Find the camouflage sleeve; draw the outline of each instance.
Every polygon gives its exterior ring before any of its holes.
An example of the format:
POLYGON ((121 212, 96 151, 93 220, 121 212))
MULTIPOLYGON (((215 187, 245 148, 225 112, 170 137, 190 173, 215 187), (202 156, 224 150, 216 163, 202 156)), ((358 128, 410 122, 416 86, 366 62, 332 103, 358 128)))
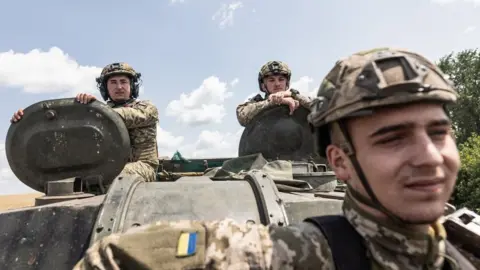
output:
POLYGON ((267 99, 268 100, 257 101, 259 102, 252 101, 248 101, 237 106, 236 112, 238 121, 240 125, 245 127, 257 114, 266 108, 274 107, 279 105, 274 104, 267 99))
POLYGON ((311 103, 313 99, 311 97, 300 94, 298 94, 295 98, 295 100, 299 101, 300 105, 310 110, 311 103))
POLYGON ((113 269, 229 269, 263 269, 267 270, 285 269, 289 270, 300 269, 333 269, 334 265, 327 241, 321 232, 311 224, 303 223, 286 227, 239 224, 230 219, 225 219, 220 221, 208 222, 191 221, 161 222, 132 229, 123 234, 113 234, 97 242, 87 250, 83 258, 75 265, 74 270, 113 269))
POLYGON ((158 121, 158 111, 155 105, 149 102, 141 101, 133 107, 121 107, 113 108, 121 117, 124 121, 128 129, 153 125, 158 121))
POLYGON ((273 246, 271 269, 284 269, 288 270, 301 269, 334 269, 335 265, 333 261, 333 257, 326 239, 319 229, 309 223, 301 222, 297 224, 284 227, 269 227, 269 233, 273 246))
POLYGON ((269 236, 268 226, 239 224, 229 219, 219 221, 211 222, 186 221, 170 222, 161 222, 132 229, 123 234, 112 234, 95 243, 86 252, 84 257, 75 265, 74 270, 115 269, 246 269, 271 269, 272 243, 269 236))

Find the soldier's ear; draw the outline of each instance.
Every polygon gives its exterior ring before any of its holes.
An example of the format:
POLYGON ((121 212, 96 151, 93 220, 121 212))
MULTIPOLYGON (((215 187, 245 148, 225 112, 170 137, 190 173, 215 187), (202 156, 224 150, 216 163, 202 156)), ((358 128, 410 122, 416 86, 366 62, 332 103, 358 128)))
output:
POLYGON ((351 177, 349 168, 348 163, 348 158, 347 156, 341 148, 336 145, 332 144, 331 144, 327 146, 326 152, 328 161, 330 166, 335 173, 338 180, 342 182, 347 182, 349 181, 351 177))

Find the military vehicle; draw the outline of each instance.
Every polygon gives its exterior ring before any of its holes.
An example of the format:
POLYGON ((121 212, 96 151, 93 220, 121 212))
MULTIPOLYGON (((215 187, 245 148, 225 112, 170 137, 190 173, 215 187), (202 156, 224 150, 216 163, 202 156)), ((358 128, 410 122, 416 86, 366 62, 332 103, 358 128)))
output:
MULTIPOLYGON (((95 101, 87 105, 78 103, 72 98, 40 101, 25 109, 23 119, 11 126, 7 133, 6 152, 10 168, 21 182, 46 195, 36 199, 36 206, 0 212, 0 264, 3 269, 71 269, 78 261, 91 244, 106 236, 159 220, 178 220, 182 219, 211 220, 228 217, 240 222, 286 225, 300 221, 309 216, 341 213, 343 186, 338 184, 333 173, 312 153, 313 145, 304 109, 298 109, 293 116, 289 116, 287 108, 281 106, 261 113, 246 128, 240 141, 238 157, 215 159, 185 159, 161 160, 157 181, 145 183, 141 177, 120 173, 130 156, 130 141, 128 132, 120 116, 103 103, 95 101)), ((477 229, 479 217, 467 209, 456 211, 451 205, 445 222, 450 230, 458 232, 457 237, 467 250, 479 257, 477 245, 480 234, 477 229)))

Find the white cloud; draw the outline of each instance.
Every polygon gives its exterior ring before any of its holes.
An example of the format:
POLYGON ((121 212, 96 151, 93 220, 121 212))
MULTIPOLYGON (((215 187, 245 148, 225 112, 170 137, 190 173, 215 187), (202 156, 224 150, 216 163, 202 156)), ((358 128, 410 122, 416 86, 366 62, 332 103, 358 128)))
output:
POLYGON ((238 131, 233 133, 229 132, 223 132, 212 130, 202 130, 195 142, 185 142, 184 137, 182 136, 176 136, 169 132, 164 130, 160 127, 157 128, 157 142, 159 150, 159 156, 166 156, 170 158, 178 150, 185 158, 200 158, 223 157, 236 157, 238 153, 238 147, 240 138, 244 128, 239 129, 238 131))
POLYGON ((233 93, 228 91, 226 82, 221 82, 217 76, 210 76, 203 81, 200 87, 199 87, 188 94, 182 93, 179 99, 171 101, 167 106, 166 111, 166 115, 176 117, 179 122, 193 126, 214 123, 221 123, 222 119, 226 115, 225 108, 223 104, 226 99, 232 97, 233 93))
MULTIPOLYGON (((52 99, 58 98, 73 97, 79 93, 89 93, 94 95, 99 101, 103 100, 97 88, 95 78, 100 75, 102 68, 94 66, 80 65, 74 59, 57 47, 52 47, 47 51, 43 51, 39 49, 34 49, 26 53, 16 52, 12 50, 0 53, 0 86, 20 88, 26 93, 35 94, 45 93, 50 94, 52 99)), ((140 94, 144 94, 145 90, 142 85, 140 88, 140 94)))
POLYGON ((186 1, 182 0, 170 0, 171 5, 172 4, 179 3, 183 3, 186 1))
POLYGON ((176 150, 178 150, 184 141, 184 137, 182 136, 174 136, 172 133, 165 130, 158 125, 157 126, 157 140, 158 150, 159 156, 167 156, 171 157, 176 150))
POLYGON ((192 144, 185 145, 185 147, 179 149, 183 156, 187 158, 204 158, 221 157, 225 157, 229 158, 238 156, 238 147, 243 128, 234 133, 214 131, 205 130, 200 133, 198 138, 196 142, 192 144))
POLYGON ((295 89, 299 91, 301 93, 305 95, 312 96, 316 96, 318 85, 314 84, 312 84, 314 80, 311 77, 307 76, 303 76, 298 79, 298 80, 291 82, 291 83, 290 87, 295 89))
POLYGON ((212 20, 217 21, 215 20, 220 20, 219 25, 219 27, 223 29, 227 26, 231 26, 233 25, 234 17, 234 12, 239 8, 243 7, 243 3, 240 1, 236 1, 238 2, 233 2, 227 5, 228 4, 222 4, 222 5, 218 11, 212 16, 212 20))
POLYGON ((24 92, 31 93, 47 93, 60 94, 84 92, 92 93, 96 93, 96 86, 95 77, 100 74, 101 68, 93 66, 84 66, 80 65, 72 58, 57 47, 53 47, 46 51, 42 51, 39 49, 34 49, 27 53, 15 52, 12 50, 6 52, 0 53, 0 86, 11 87, 20 87, 24 92))

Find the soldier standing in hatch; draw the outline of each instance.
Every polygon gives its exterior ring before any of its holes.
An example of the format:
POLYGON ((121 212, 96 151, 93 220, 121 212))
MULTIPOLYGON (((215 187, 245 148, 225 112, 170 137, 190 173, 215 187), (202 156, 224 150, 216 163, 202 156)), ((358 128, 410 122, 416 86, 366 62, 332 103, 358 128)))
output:
MULTIPOLYGON (((138 100, 139 90, 139 81, 141 74, 136 72, 128 63, 113 63, 106 66, 102 71, 100 76, 96 79, 100 93, 109 106, 121 116, 129 132, 131 143, 131 155, 129 161, 124 168, 122 173, 129 174, 139 174, 146 182, 155 181, 156 177, 156 172, 159 165, 156 135, 157 135, 158 111, 156 107, 150 101, 138 100)), ((75 98, 81 103, 86 104, 96 99, 93 95, 86 93, 80 93, 75 98)), ((23 110, 21 109, 14 114, 11 120, 12 123, 20 120, 23 115, 23 110)))
POLYGON ((291 76, 291 71, 286 63, 279 61, 270 61, 262 66, 258 75, 259 90, 265 93, 265 97, 263 97, 259 94, 245 102, 237 106, 236 111, 238 120, 241 126, 245 126, 260 112, 265 109, 284 104, 289 106, 291 115, 299 106, 303 106, 308 109, 311 101, 309 97, 301 95, 296 89, 289 89, 291 76))
POLYGON ((385 269, 391 270, 432 269, 476 269, 447 241, 445 229, 440 220, 444 212, 444 206, 452 194, 460 164, 459 153, 453 137, 449 118, 444 105, 457 102, 457 93, 451 84, 434 64, 418 54, 401 50, 380 49, 355 54, 336 63, 319 88, 317 100, 313 104, 309 120, 313 127, 319 154, 327 158, 337 177, 348 185, 343 206, 343 216, 315 217, 285 227, 241 224, 228 219, 217 221, 184 221, 172 222, 162 221, 132 229, 126 233, 107 236, 88 249, 83 259, 75 266, 74 270, 89 269, 209 269, 385 269))

